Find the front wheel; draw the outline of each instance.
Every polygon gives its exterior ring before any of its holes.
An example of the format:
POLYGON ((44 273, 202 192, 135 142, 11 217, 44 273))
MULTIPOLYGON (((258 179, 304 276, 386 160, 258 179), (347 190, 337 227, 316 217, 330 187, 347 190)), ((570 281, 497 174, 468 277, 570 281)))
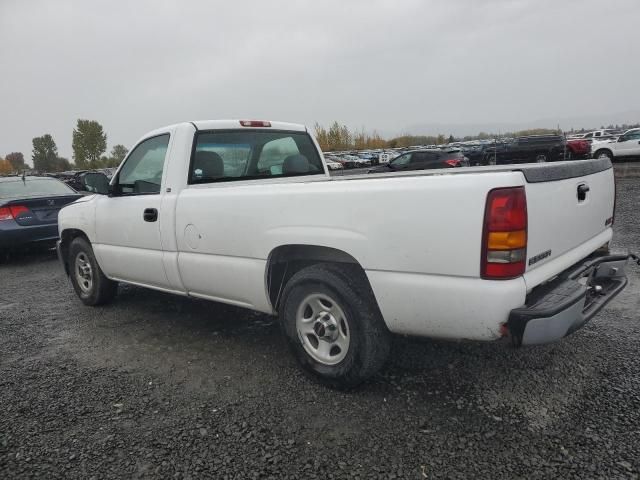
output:
POLYGON ((546 163, 548 160, 548 158, 546 154, 538 154, 535 159, 537 163, 546 163))
POLYGON ((83 238, 79 237, 73 240, 69 248, 68 267, 69 265, 70 278, 75 291, 79 298, 85 305, 94 306, 110 302, 116 296, 118 283, 107 278, 100 268, 95 258, 93 251, 89 242, 83 238))
POLYGON ((373 375, 384 365, 390 350, 391 337, 382 318, 364 272, 351 265, 318 264, 303 269, 294 275, 286 284, 281 305, 281 324, 293 353, 304 370, 326 385, 336 388, 347 388, 355 386, 373 375))

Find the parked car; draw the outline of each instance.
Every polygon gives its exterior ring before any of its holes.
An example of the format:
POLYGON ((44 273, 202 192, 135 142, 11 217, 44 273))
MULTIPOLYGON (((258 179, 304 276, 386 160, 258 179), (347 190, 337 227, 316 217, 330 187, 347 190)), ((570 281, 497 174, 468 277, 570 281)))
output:
POLYGON ((497 165, 518 163, 530 163, 534 162, 541 163, 562 160, 564 159, 566 141, 563 135, 536 135, 519 137, 493 145, 489 145, 485 152, 483 163, 484 165, 497 164, 497 165))
POLYGON ((611 129, 602 129, 600 130, 595 130, 584 134, 583 138, 588 139, 597 140, 595 139, 611 138, 620 135, 618 131, 611 129))
POLYGON ((93 193, 90 186, 87 190, 85 180, 86 175, 97 172, 102 173, 109 179, 114 175, 112 169, 100 169, 98 170, 81 170, 64 172, 49 174, 49 175, 62 181, 78 192, 84 195, 93 193))
POLYGON ((488 341, 510 338, 516 345, 557 341, 581 327, 624 288, 627 282, 624 268, 629 256, 604 254, 611 239, 614 210, 614 175, 609 159, 572 161, 561 165, 539 164, 462 169, 434 169, 386 175, 330 176, 317 145, 305 126, 278 122, 225 120, 182 123, 156 130, 141 138, 108 185, 98 183, 99 172, 87 175, 86 183, 94 185, 100 192, 63 208, 59 217, 60 240, 57 251, 79 299, 88 306, 113 301, 120 281, 171 293, 218 301, 279 316, 286 337, 301 366, 331 386, 352 386, 379 371, 389 353, 392 333, 428 337, 488 341))
POLYGON ((344 168, 342 164, 342 163, 339 162, 328 157, 325 157, 325 162, 329 170, 341 170, 344 168))
POLYGON ((485 157, 489 145, 485 144, 479 144, 475 145, 466 145, 461 148, 464 156, 468 158, 470 166, 484 165, 485 157))
POLYGON ((363 165, 363 161, 358 157, 354 155, 342 155, 341 159, 342 158, 344 162, 343 164, 345 169, 346 168, 352 169, 355 168, 361 168, 365 165, 363 165))
POLYGON ((595 158, 603 158, 605 157, 611 160, 631 158, 640 156, 640 128, 634 128, 626 131, 615 140, 612 140, 608 142, 601 142, 592 144, 593 156, 595 158))
POLYGON ((26 247, 38 246, 52 248, 58 238, 58 228, 57 219, 59 210, 64 206, 78 199, 82 196, 61 181, 50 177, 20 176, 0 177, 0 250, 11 250, 26 247))
POLYGON ((367 173, 380 173, 394 171, 419 170, 461 167, 464 160, 464 156, 460 150, 450 152, 434 149, 429 150, 418 150, 406 152, 387 163, 369 169, 367 173))
POLYGON ((566 154, 565 159, 582 159, 591 157, 591 144, 588 140, 584 139, 568 139, 566 145, 566 154))

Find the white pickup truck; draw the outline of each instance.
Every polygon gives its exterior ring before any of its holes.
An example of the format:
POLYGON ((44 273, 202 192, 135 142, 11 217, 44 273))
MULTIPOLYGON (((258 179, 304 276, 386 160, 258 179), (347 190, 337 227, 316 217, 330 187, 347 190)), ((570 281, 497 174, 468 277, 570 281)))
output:
POLYGON ((626 286, 625 266, 630 254, 611 255, 608 251, 614 217, 614 175, 608 158, 546 164, 526 164, 330 177, 315 139, 303 125, 262 121, 202 121, 168 126, 146 134, 126 157, 109 184, 100 174, 87 174, 86 187, 95 191, 60 211, 58 253, 78 296, 87 305, 103 304, 115 298, 117 281, 235 305, 279 316, 285 334, 301 366, 329 385, 351 386, 376 373, 389 353, 391 333, 437 338, 488 341, 510 338, 516 345, 555 341, 578 329, 626 286))
POLYGON ((622 158, 636 157, 640 157, 640 128, 636 128, 628 130, 618 137, 610 140, 598 141, 594 140, 592 144, 593 158, 601 158, 605 157, 611 160, 622 158))

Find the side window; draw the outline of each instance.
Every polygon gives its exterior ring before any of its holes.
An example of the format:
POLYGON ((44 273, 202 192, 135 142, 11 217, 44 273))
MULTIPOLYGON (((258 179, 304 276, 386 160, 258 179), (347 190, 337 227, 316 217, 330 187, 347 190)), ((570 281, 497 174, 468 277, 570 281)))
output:
POLYGON ((636 131, 630 132, 626 135, 624 135, 625 140, 635 140, 640 139, 640 130, 636 131))
POLYGON ((412 158, 411 163, 424 163, 432 161, 438 158, 439 154, 435 152, 416 152, 418 153, 414 153, 412 158))
POLYGON ((410 153, 399 156, 391 162, 394 166, 401 166, 406 165, 411 161, 412 157, 414 154, 410 153))
POLYGON ((426 161, 426 156, 424 152, 417 152, 412 155, 411 162, 412 164, 423 163, 426 161))
POLYGON ((165 134, 145 140, 136 146, 129 156, 119 172, 116 186, 119 193, 127 195, 144 194, 156 194, 160 192, 161 182, 167 149, 169 141, 169 134, 165 134))

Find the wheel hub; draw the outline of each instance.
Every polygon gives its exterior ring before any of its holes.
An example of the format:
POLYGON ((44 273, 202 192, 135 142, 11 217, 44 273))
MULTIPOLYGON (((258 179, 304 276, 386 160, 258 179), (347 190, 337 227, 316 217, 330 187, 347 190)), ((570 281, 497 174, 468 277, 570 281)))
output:
POLYGON ((78 284, 80 288, 84 293, 88 293, 91 291, 93 282, 93 274, 92 270, 91 265, 88 258, 84 252, 80 252, 77 256, 75 261, 76 279, 78 284))
POLYGON ((350 330, 347 317, 337 301, 325 293, 310 293, 300 302, 296 315, 296 326, 301 343, 308 354, 315 360, 325 365, 334 365, 342 361, 348 353, 350 341, 350 330))
POLYGON ((334 342, 337 338, 339 333, 337 320, 328 312, 321 312, 319 316, 316 318, 313 329, 319 340, 323 340, 329 342, 334 342))

